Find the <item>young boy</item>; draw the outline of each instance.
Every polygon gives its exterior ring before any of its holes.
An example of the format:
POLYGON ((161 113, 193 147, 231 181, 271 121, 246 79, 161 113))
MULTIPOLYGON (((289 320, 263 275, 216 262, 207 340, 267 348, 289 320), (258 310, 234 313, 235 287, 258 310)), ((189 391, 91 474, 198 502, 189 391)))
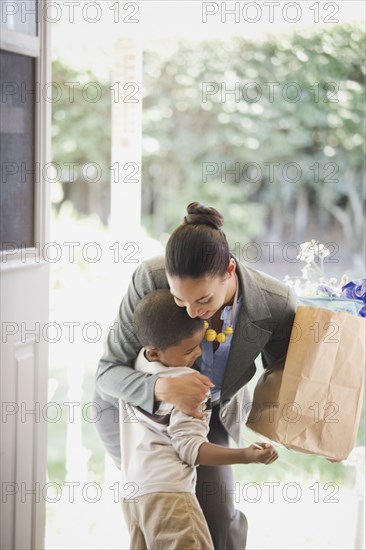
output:
MULTIPOLYGON (((268 443, 259 449, 253 445, 247 448, 232 449, 209 443, 207 438, 210 416, 210 400, 207 394, 205 420, 200 420, 186 415, 168 403, 159 403, 154 415, 120 399, 120 418, 123 488, 125 492, 122 507, 131 537, 130 548, 134 550, 158 548, 181 549, 213 549, 213 543, 202 511, 195 495, 196 465, 217 465, 258 462, 268 464, 279 458, 277 452, 268 443)), ((195 361, 201 354, 201 343, 205 331, 202 319, 189 317, 185 309, 177 306, 169 290, 161 289, 148 294, 139 302, 134 314, 135 331, 142 347, 134 366, 139 371, 164 377, 172 377, 191 373, 195 361)))

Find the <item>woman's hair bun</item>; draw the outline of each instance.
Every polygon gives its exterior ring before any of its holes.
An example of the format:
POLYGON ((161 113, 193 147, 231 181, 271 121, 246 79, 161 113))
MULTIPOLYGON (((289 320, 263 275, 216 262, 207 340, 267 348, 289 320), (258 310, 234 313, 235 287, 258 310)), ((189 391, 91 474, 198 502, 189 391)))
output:
POLYGON ((223 226, 224 222, 224 218, 215 208, 211 207, 207 207, 201 203, 195 202, 191 202, 187 207, 187 214, 184 218, 184 224, 202 224, 210 226, 215 229, 219 229, 223 226))

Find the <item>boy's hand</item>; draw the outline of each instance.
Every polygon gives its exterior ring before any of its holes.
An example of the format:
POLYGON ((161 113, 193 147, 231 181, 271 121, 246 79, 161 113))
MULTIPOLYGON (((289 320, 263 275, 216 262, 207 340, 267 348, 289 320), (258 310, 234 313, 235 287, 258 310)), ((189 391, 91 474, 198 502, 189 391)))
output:
POLYGON ((158 379, 155 385, 155 397, 157 401, 162 401, 174 404, 176 408, 188 415, 196 418, 203 419, 205 406, 204 405, 207 400, 209 390, 213 385, 209 378, 197 372, 171 378, 162 378, 158 379))
POLYGON ((271 444, 267 443, 257 443, 256 445, 252 445, 244 450, 246 453, 248 459, 248 463, 257 463, 270 464, 275 461, 278 457, 278 453, 271 444), (261 447, 260 450, 257 445, 261 447))

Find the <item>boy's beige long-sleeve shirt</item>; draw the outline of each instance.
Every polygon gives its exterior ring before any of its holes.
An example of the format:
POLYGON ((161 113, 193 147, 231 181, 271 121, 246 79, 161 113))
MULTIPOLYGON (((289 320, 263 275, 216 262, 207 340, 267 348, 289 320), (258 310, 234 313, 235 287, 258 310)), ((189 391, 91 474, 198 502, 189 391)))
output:
MULTIPOLYGON (((162 492, 188 492, 195 493, 196 477, 196 470, 195 465, 200 445, 206 441, 209 428, 210 411, 208 408, 204 420, 195 419, 174 408, 172 404, 162 403, 154 414, 147 413, 127 402, 120 400, 120 422, 122 487, 125 493, 121 496, 129 499, 149 493, 162 492)), ((135 364, 135 369, 139 372, 166 377, 173 377, 194 372, 190 367, 167 367, 158 362, 149 362, 144 355, 144 349, 141 349, 135 364)))

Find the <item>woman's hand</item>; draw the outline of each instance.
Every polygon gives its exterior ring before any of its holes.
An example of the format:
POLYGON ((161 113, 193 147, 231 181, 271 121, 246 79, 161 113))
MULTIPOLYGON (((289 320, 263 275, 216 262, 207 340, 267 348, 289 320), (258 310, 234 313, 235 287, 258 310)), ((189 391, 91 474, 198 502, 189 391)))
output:
POLYGON ((195 372, 195 373, 179 376, 172 378, 160 378, 156 381, 154 393, 156 401, 168 402, 174 404, 176 408, 190 416, 201 419, 203 418, 203 405, 207 399, 209 389, 214 385, 207 376, 195 372))

